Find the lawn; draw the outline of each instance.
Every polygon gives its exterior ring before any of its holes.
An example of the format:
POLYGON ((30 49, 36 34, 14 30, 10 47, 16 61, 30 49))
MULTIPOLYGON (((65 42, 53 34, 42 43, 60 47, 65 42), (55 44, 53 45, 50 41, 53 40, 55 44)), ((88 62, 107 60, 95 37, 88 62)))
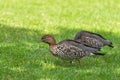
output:
POLYGON ((120 80, 120 0, 0 0, 0 80, 120 80), (87 30, 89 31, 98 33, 102 35, 106 38, 113 42, 114 48, 104 47, 101 52, 105 53, 107 55, 103 56, 89 56, 81 59, 80 65, 77 61, 73 64, 72 65, 68 62, 55 57, 49 52, 49 47, 48 45, 43 43, 39 43, 40 38, 45 34, 51 34, 56 38, 57 42, 58 42, 67 38, 72 39, 79 30, 87 30))

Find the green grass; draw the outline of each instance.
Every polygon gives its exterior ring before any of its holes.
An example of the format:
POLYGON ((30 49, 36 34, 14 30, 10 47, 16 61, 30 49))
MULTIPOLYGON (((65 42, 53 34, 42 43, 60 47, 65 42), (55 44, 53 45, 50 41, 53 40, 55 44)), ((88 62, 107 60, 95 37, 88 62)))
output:
POLYGON ((120 4, 120 0, 64 0, 0 0, 0 80, 120 80, 120 4), (112 49, 108 47, 105 47, 101 50, 107 54, 104 56, 89 56, 82 59, 81 60, 81 65, 76 62, 72 65, 69 64, 69 62, 59 59, 55 57, 49 52, 49 46, 43 43, 40 44, 39 41, 41 36, 45 34, 52 34, 56 38, 57 42, 67 38, 73 39, 74 35, 81 30, 86 30, 94 32, 96 32, 102 35, 113 42, 114 48, 112 49))

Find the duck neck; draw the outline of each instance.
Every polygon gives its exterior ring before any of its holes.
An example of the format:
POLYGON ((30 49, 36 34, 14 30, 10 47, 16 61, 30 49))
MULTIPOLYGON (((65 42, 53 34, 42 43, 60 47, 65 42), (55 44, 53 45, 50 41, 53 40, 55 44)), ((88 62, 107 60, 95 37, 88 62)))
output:
POLYGON ((56 40, 54 38, 50 40, 49 46, 52 46, 56 45, 56 40))
POLYGON ((56 45, 56 42, 52 42, 54 43, 50 43, 49 46, 51 47, 56 45))
POLYGON ((51 43, 50 45, 49 43, 50 50, 53 55, 54 53, 54 48, 56 44, 57 43, 51 43))

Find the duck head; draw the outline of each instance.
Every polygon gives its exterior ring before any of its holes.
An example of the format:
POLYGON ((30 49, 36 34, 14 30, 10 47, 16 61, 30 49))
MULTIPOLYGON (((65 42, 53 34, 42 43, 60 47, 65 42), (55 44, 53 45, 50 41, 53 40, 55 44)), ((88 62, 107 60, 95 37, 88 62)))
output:
POLYGON ((42 36, 40 41, 46 43, 50 45, 55 45, 56 43, 55 39, 52 35, 48 34, 47 34, 43 36, 42 36))

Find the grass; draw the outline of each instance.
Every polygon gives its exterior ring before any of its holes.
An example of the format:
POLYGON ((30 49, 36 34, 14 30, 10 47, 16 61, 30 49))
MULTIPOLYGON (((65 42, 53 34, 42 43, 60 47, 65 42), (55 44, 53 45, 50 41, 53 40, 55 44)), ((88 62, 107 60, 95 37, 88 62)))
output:
POLYGON ((3 80, 120 80, 120 36, 119 38, 120 32, 120 1, 118 0, 62 0, 27 0, 0 0, 0 79, 3 80), (48 48, 49 48, 47 44, 41 43, 40 45, 39 41, 40 37, 45 34, 50 34, 54 35, 57 41, 58 42, 64 39, 68 38, 73 39, 74 35, 81 30, 87 30, 89 31, 96 32, 102 35, 113 42, 114 48, 112 49, 108 47, 105 47, 101 50, 107 54, 104 56, 91 56, 81 59, 81 64, 76 63, 72 65, 69 64, 69 62, 59 59, 51 55, 48 48))

